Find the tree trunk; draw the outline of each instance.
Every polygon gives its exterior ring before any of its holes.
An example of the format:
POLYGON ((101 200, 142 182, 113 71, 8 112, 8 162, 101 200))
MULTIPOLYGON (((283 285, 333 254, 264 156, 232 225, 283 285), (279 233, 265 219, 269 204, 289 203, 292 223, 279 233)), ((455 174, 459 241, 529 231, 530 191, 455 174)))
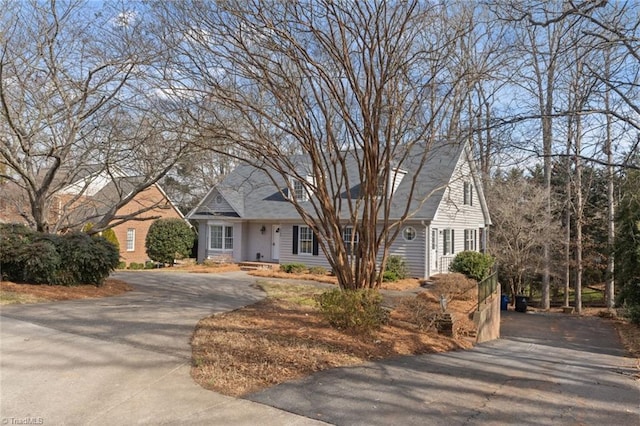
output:
MULTIPOLYGON (((614 177, 612 143, 611 129, 612 127, 612 116, 607 112, 606 119, 606 128, 605 151, 607 158, 607 193, 608 215, 607 220, 608 224, 607 245, 608 250, 607 267, 607 273, 605 287, 605 297, 606 307, 611 311, 615 305, 615 260, 613 247, 615 242, 615 211, 614 188, 614 177)), ((607 50, 605 57, 605 77, 609 82, 610 76, 610 56, 607 50)), ((605 111, 610 111, 609 86, 605 91, 605 111)))

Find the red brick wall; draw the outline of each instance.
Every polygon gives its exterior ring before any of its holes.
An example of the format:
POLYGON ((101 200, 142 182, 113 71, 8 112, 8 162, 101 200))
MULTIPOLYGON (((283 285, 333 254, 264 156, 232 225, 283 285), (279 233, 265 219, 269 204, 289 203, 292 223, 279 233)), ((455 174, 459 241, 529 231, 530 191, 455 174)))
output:
MULTIPOLYGON (((119 241, 121 260, 128 264, 132 262, 143 263, 149 259, 146 253, 145 241, 148 230, 155 219, 141 221, 137 220, 128 222, 115 226, 113 229, 119 241), (135 229, 134 251, 127 251, 127 230, 131 228, 135 229)), ((166 199, 160 190, 154 185, 141 192, 129 203, 117 212, 118 215, 128 214, 159 202, 159 206, 139 216, 141 218, 150 218, 154 217, 165 218, 181 218, 180 214, 173 207, 166 199)))

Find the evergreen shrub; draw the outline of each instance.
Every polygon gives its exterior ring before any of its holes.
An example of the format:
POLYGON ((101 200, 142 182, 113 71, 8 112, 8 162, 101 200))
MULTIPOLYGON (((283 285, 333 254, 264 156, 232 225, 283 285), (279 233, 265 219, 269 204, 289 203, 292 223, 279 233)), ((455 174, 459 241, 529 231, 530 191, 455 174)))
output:
POLYGON ((290 263, 288 264, 283 264, 279 267, 283 272, 293 274, 297 274, 305 272, 307 270, 307 266, 305 264, 299 263, 290 263))
POLYGON ((388 319, 388 313, 382 306, 382 297, 378 291, 370 289, 349 290, 333 289, 317 296, 317 300, 323 317, 333 326, 340 329, 364 332, 370 332, 379 329, 388 319))
POLYGON ((494 258, 490 255, 472 251, 464 251, 457 254, 451 263, 449 270, 452 272, 456 272, 461 273, 470 278, 481 281, 490 275, 494 264, 494 258))

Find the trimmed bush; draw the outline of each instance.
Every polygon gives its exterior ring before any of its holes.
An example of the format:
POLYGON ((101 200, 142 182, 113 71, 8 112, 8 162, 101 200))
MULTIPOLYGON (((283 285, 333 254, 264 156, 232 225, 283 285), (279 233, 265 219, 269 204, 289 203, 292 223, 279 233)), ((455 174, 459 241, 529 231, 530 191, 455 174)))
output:
POLYGON ((20 262, 23 269, 21 281, 37 284, 56 284, 61 262, 61 258, 54 243, 46 239, 43 239, 33 242, 25 246, 20 253, 20 262))
POLYGON ((120 261, 116 267, 116 269, 121 269, 119 270, 126 269, 127 266, 125 261, 120 261))
POLYGON ((327 270, 323 267, 319 266, 314 266, 309 268, 309 273, 313 275, 325 275, 327 274, 327 270))
POLYGON ((162 263, 167 263, 171 265, 175 264, 175 259, 179 259, 190 256, 192 249, 195 236, 194 232, 188 224, 183 220, 175 218, 159 219, 153 222, 148 231, 145 242, 147 255, 154 261, 162 263))
POLYGON ((144 269, 144 264, 142 263, 131 262, 128 267, 128 269, 133 270, 140 270, 144 269))
POLYGON ((386 270, 383 274, 383 282, 395 282, 399 280, 398 276, 395 272, 386 270))
POLYGON ((119 264, 119 253, 115 246, 101 237, 90 237, 86 234, 81 232, 68 234, 61 236, 34 232, 25 227, 9 226, 2 226, 0 230, 0 242, 3 248, 0 260, 3 275, 8 279, 23 282, 28 282, 36 284, 50 284, 67 285, 88 284, 101 285, 110 272, 119 264))
POLYGON ((382 306, 382 298, 379 292, 371 289, 349 290, 334 289, 320 294, 317 298, 320 307, 320 311, 326 320, 333 326, 339 329, 350 330, 364 332, 370 332, 379 329, 388 319, 388 313, 382 306))
POLYGON ((0 224, 0 271, 3 277, 10 280, 19 281, 23 279, 22 276, 24 269, 20 255, 24 249, 30 245, 33 237, 35 235, 34 231, 23 225, 15 224, 0 224))
MULTIPOLYGON (((387 262, 385 268, 385 272, 392 272, 395 276, 397 278, 390 281, 395 281, 404 279, 408 276, 408 271, 405 260, 400 256, 395 256, 393 255, 388 257, 387 262)), ((389 277, 393 277, 390 274, 389 277)), ((384 274, 383 279, 384 281, 384 274)))
POLYGON ((299 263, 290 263, 288 264, 283 264, 279 267, 283 272, 293 274, 297 274, 305 272, 307 270, 307 266, 305 264, 299 263))
POLYGON ((61 268, 62 276, 58 278, 58 284, 67 285, 86 284, 101 285, 108 276, 119 264, 119 252, 113 244, 100 236, 89 237, 87 234, 78 232, 64 235, 58 239, 59 243, 58 250, 62 258, 61 268))
POLYGON ((494 260, 492 256, 474 251, 464 251, 456 255, 449 268, 451 272, 456 272, 461 273, 470 278, 480 281, 488 277, 491 273, 492 268, 494 264, 494 260))

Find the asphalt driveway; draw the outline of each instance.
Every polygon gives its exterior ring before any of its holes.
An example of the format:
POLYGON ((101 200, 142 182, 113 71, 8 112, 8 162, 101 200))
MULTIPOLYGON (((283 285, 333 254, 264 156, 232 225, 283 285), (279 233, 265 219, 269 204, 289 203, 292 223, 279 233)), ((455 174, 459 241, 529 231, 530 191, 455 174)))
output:
POLYGON ((640 425, 640 382, 632 376, 638 373, 634 359, 626 358, 615 330, 611 324, 596 318, 581 318, 559 314, 518 313, 510 311, 502 314, 502 338, 467 351, 399 358, 352 368, 342 368, 324 371, 299 381, 283 384, 249 396, 251 400, 281 408, 301 415, 339 425, 481 425, 514 424, 549 425, 640 425))
POLYGON ((253 285, 253 279, 244 273, 208 274, 191 274, 152 272, 121 272, 114 276, 135 285, 136 291, 110 298, 16 306, 3 306, 0 313, 0 423, 7 424, 79 425, 150 424, 229 424, 298 425, 319 424, 313 420, 257 403, 225 396, 200 388, 190 377, 190 337, 198 320, 213 313, 230 310, 252 303, 264 297, 263 293, 253 285))
POLYGON ((2 307, 0 314, 0 420, 5 424, 168 424, 301 425, 327 423, 342 425, 538 424, 623 425, 640 423, 640 393, 633 359, 625 357, 612 325, 598 319, 556 315, 507 312, 503 318, 503 338, 468 351, 403 358, 322 372, 299 381, 283 384, 239 400, 202 389, 191 380, 189 338, 198 320, 213 313, 234 309, 264 297, 245 273, 199 274, 136 272, 115 275, 135 285, 136 291, 118 297, 58 303, 2 307))

